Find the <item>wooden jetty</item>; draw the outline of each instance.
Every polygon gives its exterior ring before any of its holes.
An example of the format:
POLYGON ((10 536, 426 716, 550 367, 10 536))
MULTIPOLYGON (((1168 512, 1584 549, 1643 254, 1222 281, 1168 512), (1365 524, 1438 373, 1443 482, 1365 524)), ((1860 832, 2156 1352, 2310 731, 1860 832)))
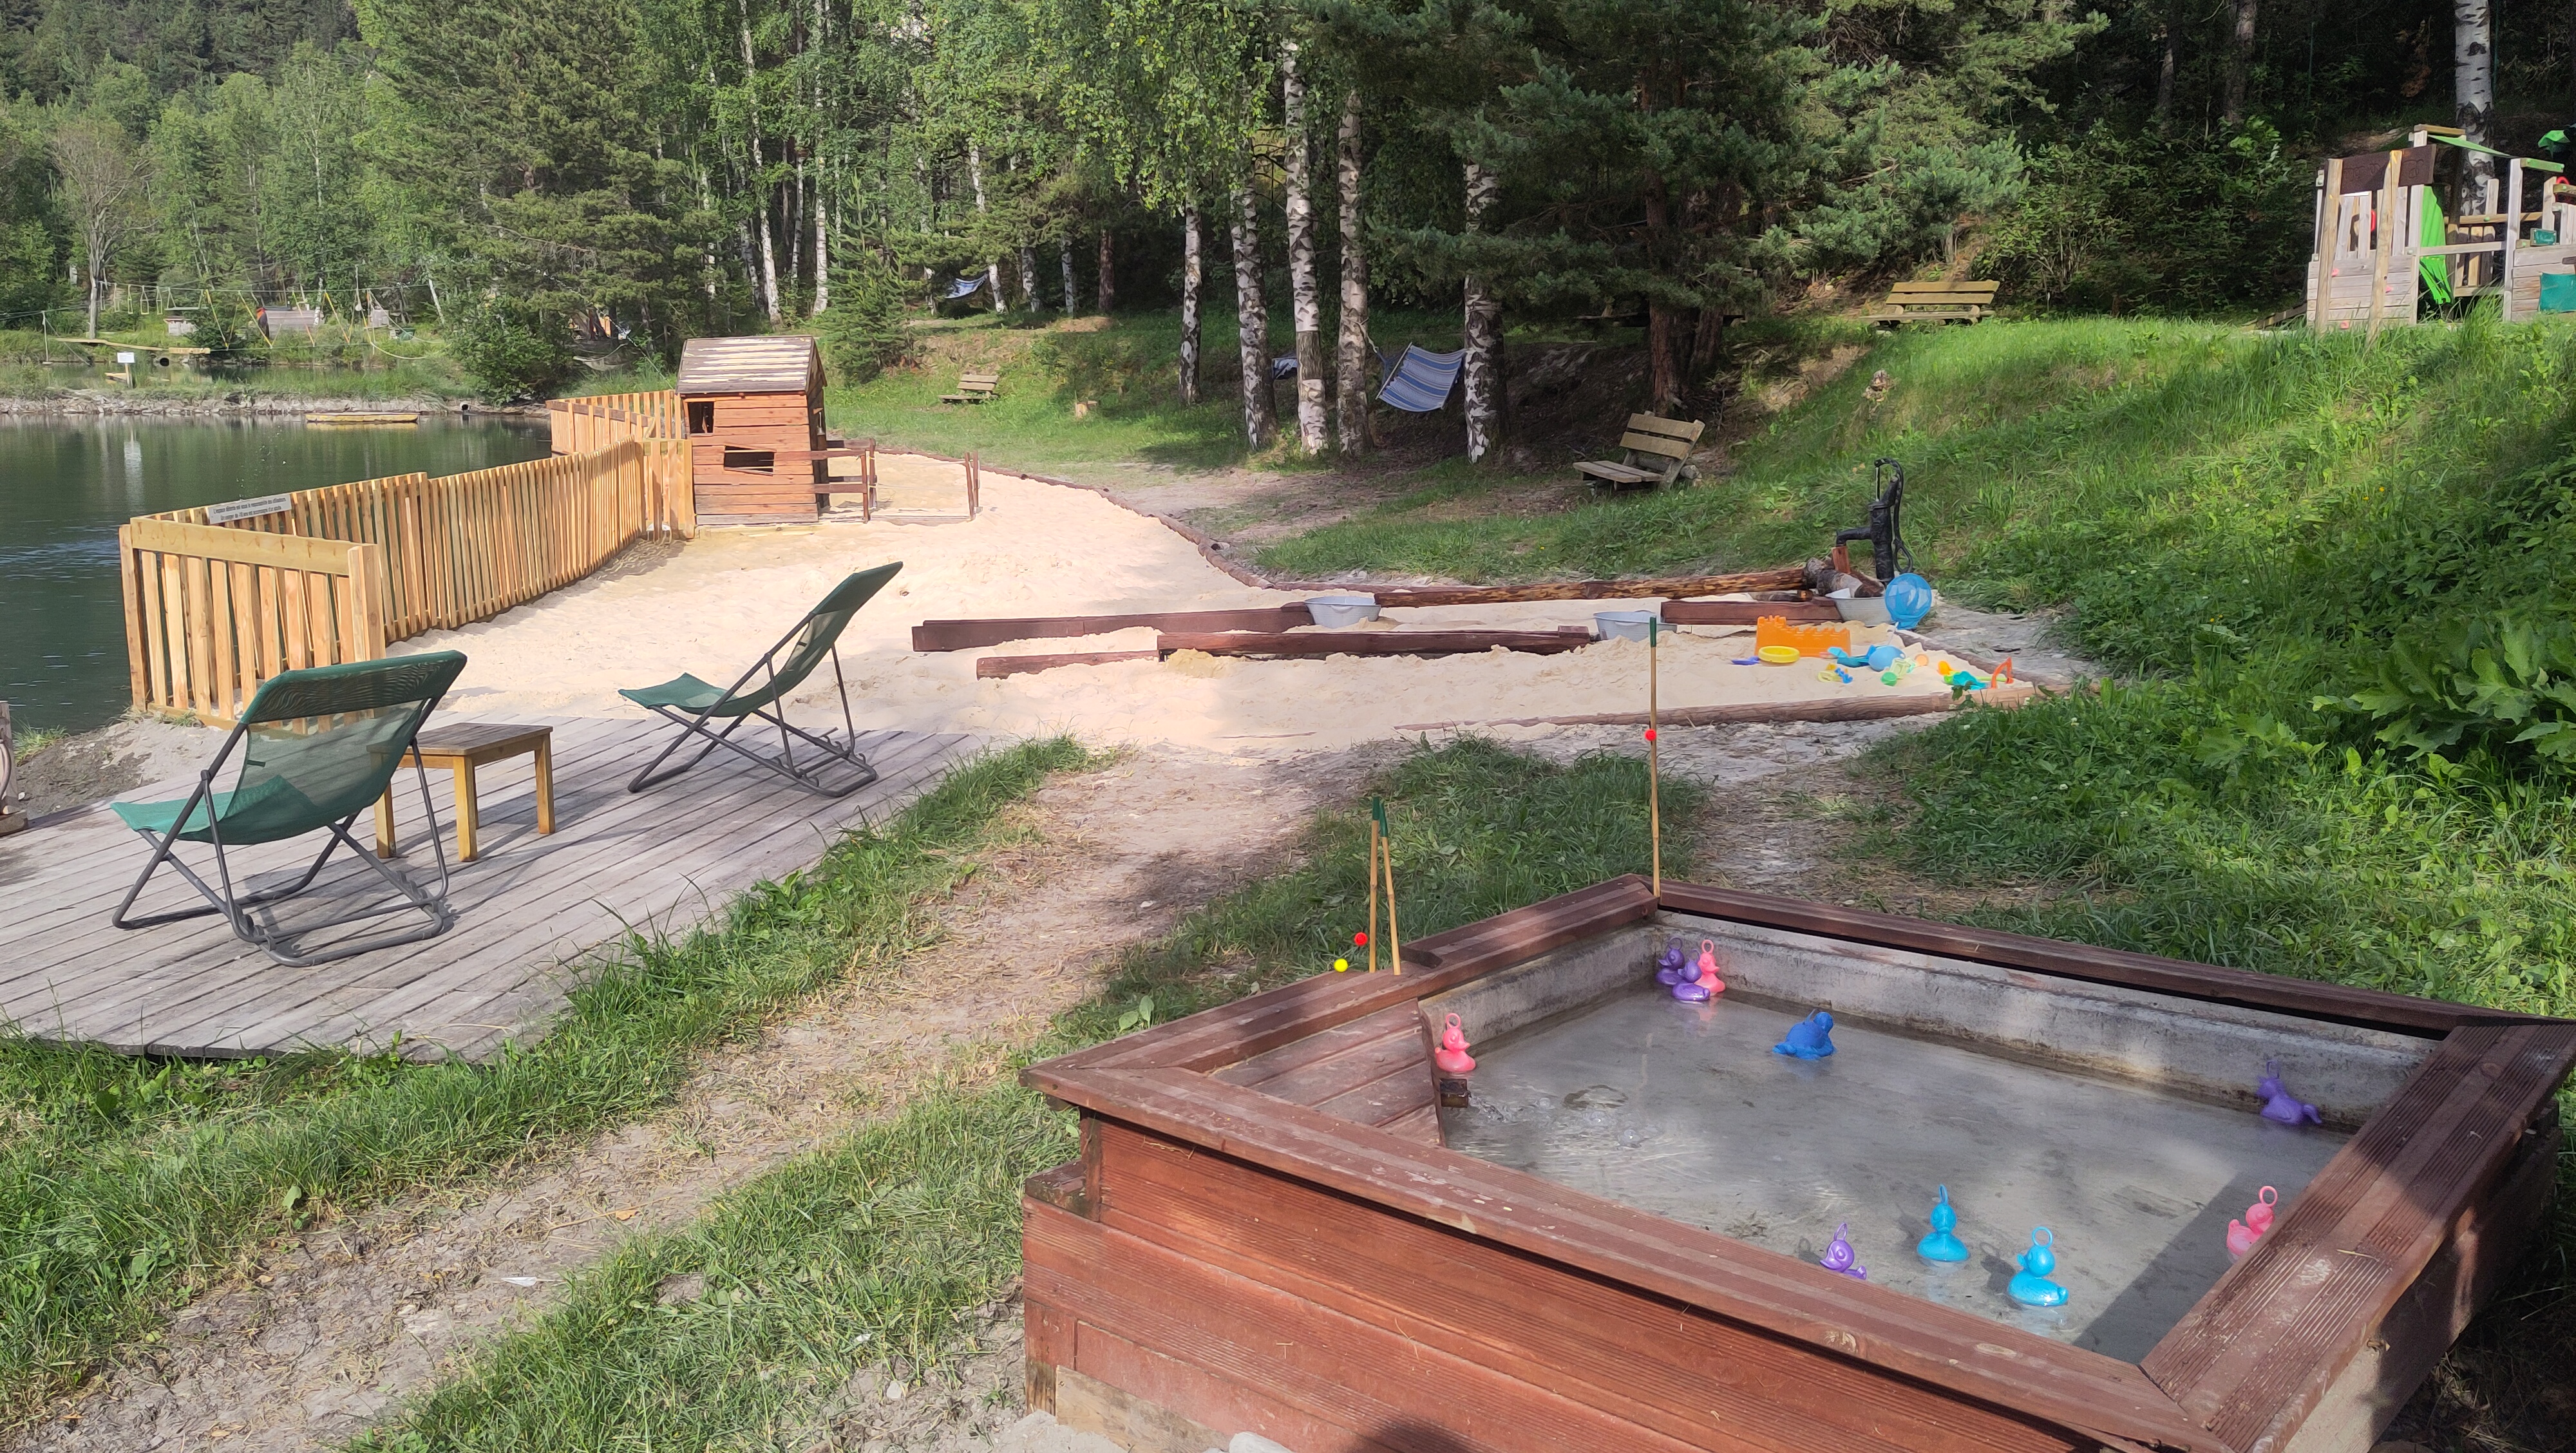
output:
POLYGON ((307 426, 318 425, 404 426, 418 424, 419 412, 401 411, 342 411, 309 413, 303 416, 307 426))
MULTIPOLYGON (((451 785, 433 772, 459 922, 446 935, 314 968, 281 968, 213 917, 133 932, 112 928, 110 915, 149 856, 147 846, 103 806, 0 841, 0 1018, 36 1040, 91 1042, 126 1053, 236 1058, 331 1044, 379 1050, 399 1037, 406 1054, 479 1058, 553 1015, 585 957, 635 931, 677 936, 717 914, 743 889, 815 862, 841 830, 883 821, 977 748, 969 736, 885 731, 861 733, 880 780, 837 802, 802 793, 748 763, 711 758, 677 780, 638 795, 624 785, 671 732, 658 721, 593 718, 529 719, 554 729, 555 833, 536 834, 532 763, 524 760, 486 768, 481 779, 481 857, 456 865, 451 785)), ((402 870, 424 881, 435 875, 414 777, 396 778, 402 870)), ((306 839, 234 852, 258 876, 308 862, 317 843, 306 839)), ((313 892, 325 899, 382 885, 363 865, 342 855, 313 892)), ((194 894, 167 872, 145 894, 144 911, 185 906, 194 894)), ((176 780, 125 794, 132 801, 184 796, 190 783, 176 780)), ((333 906, 310 896, 287 905, 286 921, 333 906)))

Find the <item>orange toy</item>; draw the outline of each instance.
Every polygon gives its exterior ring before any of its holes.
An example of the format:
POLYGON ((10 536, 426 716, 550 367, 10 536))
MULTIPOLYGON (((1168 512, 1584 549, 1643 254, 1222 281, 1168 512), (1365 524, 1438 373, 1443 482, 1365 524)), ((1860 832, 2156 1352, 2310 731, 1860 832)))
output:
POLYGON ((1851 633, 1848 624, 1804 623, 1791 624, 1784 616, 1767 616, 1756 619, 1756 652, 1765 646, 1779 645, 1793 648, 1808 656, 1821 656, 1831 647, 1851 648, 1851 633))

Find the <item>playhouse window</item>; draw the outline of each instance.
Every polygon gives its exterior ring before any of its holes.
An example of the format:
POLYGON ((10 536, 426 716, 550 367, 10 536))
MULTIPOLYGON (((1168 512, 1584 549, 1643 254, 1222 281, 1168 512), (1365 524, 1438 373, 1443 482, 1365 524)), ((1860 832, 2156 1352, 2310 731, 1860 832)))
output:
POLYGON ((727 446, 724 451, 722 465, 725 470, 756 472, 774 472, 775 460, 774 451, 745 449, 727 446))
POLYGON ((714 432, 714 405, 712 400, 689 402, 686 407, 689 433, 694 434, 708 434, 714 432))

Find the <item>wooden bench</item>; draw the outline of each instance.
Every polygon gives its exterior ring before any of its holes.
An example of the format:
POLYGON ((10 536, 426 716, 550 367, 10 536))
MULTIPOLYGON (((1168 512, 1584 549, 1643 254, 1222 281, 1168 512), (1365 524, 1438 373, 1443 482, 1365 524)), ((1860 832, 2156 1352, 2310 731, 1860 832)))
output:
POLYGON ((1673 481, 1681 472, 1706 426, 1702 422, 1670 420, 1647 414, 1630 415, 1619 446, 1624 452, 1622 461, 1579 461, 1574 468, 1590 481, 1614 486, 1637 485, 1660 487, 1673 481))
POLYGON ((1992 314, 1998 283, 1994 281, 1968 282, 1898 282, 1878 310, 1868 315, 1872 323, 1886 324, 1919 321, 1975 323, 1992 314))
POLYGON ((997 373, 968 372, 961 375, 957 392, 940 397, 940 403, 982 403, 994 397, 998 389, 999 377, 997 373))

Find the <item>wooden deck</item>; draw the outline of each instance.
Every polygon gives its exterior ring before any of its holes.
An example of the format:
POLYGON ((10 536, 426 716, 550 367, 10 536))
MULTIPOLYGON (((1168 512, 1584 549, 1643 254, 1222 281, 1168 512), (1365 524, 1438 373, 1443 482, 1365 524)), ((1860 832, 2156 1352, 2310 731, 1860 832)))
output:
MULTIPOLYGON (((522 758, 480 772, 481 858, 457 866, 448 773, 432 772, 459 921, 443 936, 304 970, 279 967, 212 917, 135 932, 113 928, 110 915, 150 855, 143 841, 103 807, 0 841, 0 1017, 34 1039, 94 1042, 123 1052, 230 1058, 325 1044, 380 1049, 396 1037, 414 1056, 487 1056, 515 1033, 541 1026, 562 1004, 570 964, 633 929, 677 935, 711 915, 744 888, 814 862, 841 828, 885 820, 977 747, 973 737, 885 731, 861 734, 879 781, 837 802, 812 796, 723 752, 640 796, 624 784, 674 731, 644 720, 527 718, 552 727, 557 832, 536 834, 532 763, 522 758)), ((399 868, 422 880, 434 875, 414 777, 398 777, 399 868)), ((256 875, 311 861, 318 838, 240 852, 256 875)), ((314 894, 385 886, 343 851, 314 894)), ((199 901, 166 866, 138 906, 147 913, 199 901)), ((183 796, 187 782, 126 793, 130 801, 183 796)), ((190 860, 211 874, 210 853, 200 848, 190 860)), ((372 848, 364 816, 353 832, 372 848)))

